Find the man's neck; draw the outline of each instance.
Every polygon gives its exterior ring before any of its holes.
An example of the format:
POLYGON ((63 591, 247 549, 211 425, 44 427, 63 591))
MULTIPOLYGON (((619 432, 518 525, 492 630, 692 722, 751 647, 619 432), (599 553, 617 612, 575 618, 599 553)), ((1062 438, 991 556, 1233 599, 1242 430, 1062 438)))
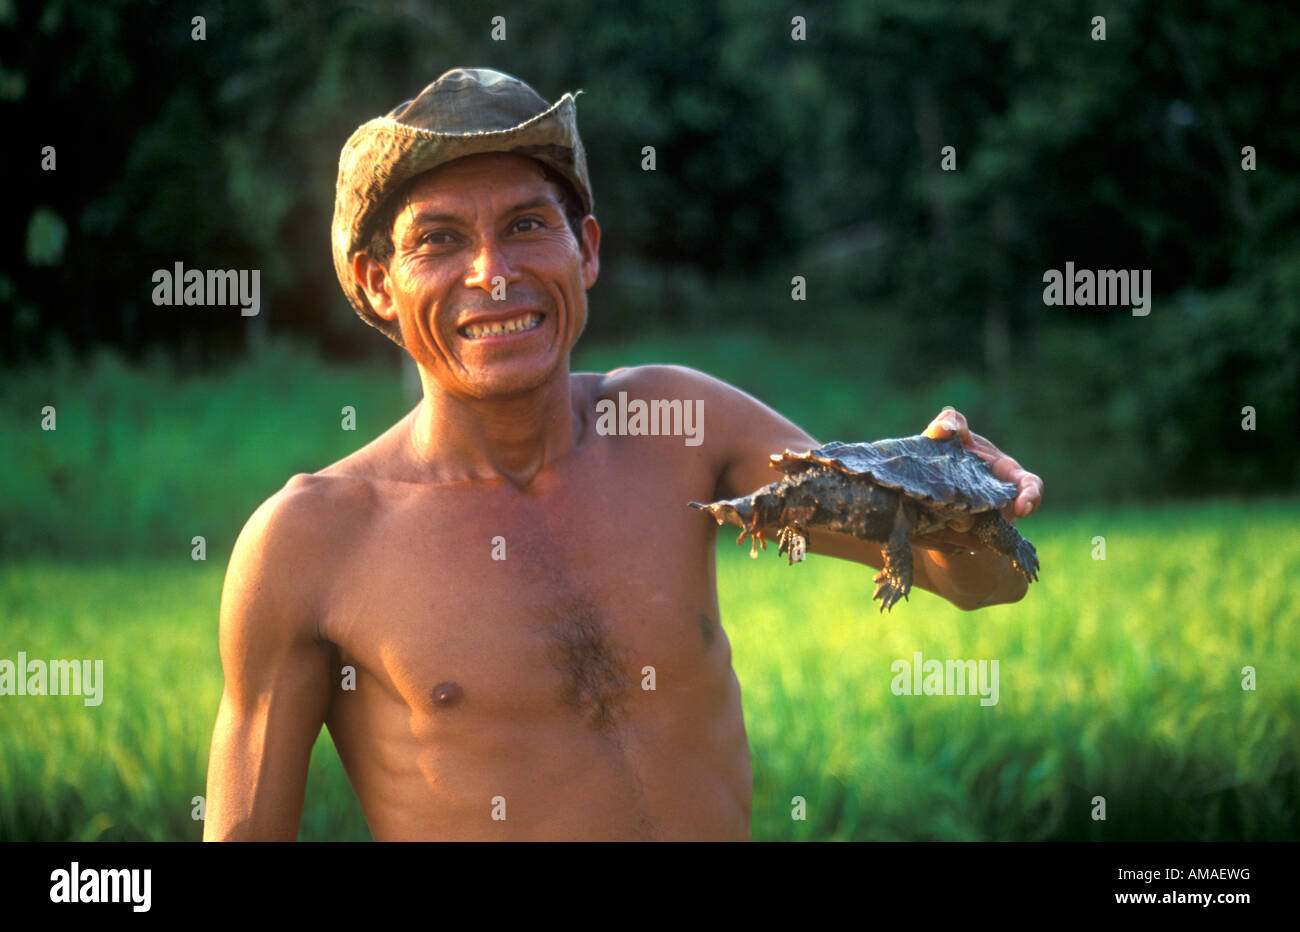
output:
POLYGON ((576 407, 567 364, 543 385, 533 390, 506 398, 467 399, 451 394, 421 372, 425 396, 410 417, 409 446, 415 467, 436 483, 471 479, 503 479, 522 489, 545 467, 571 452, 580 439, 586 419, 576 407))

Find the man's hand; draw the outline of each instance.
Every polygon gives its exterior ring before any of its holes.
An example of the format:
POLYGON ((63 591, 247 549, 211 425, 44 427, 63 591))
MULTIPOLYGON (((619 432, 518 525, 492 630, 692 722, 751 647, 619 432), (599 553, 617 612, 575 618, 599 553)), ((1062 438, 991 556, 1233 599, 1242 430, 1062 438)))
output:
MULTIPOLYGON (((1016 460, 1002 452, 986 438, 970 431, 965 417, 954 408, 948 405, 937 415, 922 434, 935 440, 944 440, 955 434, 959 436, 965 448, 978 455, 987 462, 996 478, 1016 485, 1018 490, 1017 498, 1003 510, 1004 518, 1026 517, 1040 507, 1044 483, 1040 477, 1023 469, 1016 460)), ((957 530, 967 530, 974 519, 967 518, 950 525, 957 530)))
MULTIPOLYGON (((966 518, 952 523, 947 529, 912 539, 919 565, 923 566, 935 589, 959 607, 969 610, 987 605, 1018 601, 1026 592, 1027 582, 1001 555, 985 549, 983 544, 969 531, 974 519, 966 518)), ((922 433, 938 441, 957 434, 966 448, 983 458, 998 479, 1012 483, 1019 489, 1016 499, 1001 511, 1008 521, 1036 512, 1041 503, 1043 483, 1040 477, 1023 469, 1017 461, 1003 453, 987 439, 970 431, 965 417, 951 407, 945 407, 922 433)))

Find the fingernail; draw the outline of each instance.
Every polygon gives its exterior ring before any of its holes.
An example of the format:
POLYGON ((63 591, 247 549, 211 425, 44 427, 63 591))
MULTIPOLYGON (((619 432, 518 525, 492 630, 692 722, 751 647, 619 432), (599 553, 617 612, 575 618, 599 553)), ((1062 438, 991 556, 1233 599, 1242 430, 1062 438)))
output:
POLYGON ((950 418, 946 418, 939 422, 941 427, 956 433, 959 429, 959 423, 954 419, 950 418))

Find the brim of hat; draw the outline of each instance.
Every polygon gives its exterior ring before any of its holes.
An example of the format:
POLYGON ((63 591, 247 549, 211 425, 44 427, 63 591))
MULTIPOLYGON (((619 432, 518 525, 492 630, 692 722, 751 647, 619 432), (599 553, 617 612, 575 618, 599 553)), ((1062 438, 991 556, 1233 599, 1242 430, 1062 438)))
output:
POLYGON ((499 130, 459 134, 440 133, 411 126, 387 117, 374 118, 358 128, 344 146, 340 158, 332 232, 333 259, 341 286, 361 318, 404 346, 397 323, 378 318, 352 272, 352 257, 368 245, 374 220, 389 197, 412 178, 454 160, 476 154, 514 152, 542 161, 573 182, 585 213, 591 213, 592 205, 585 156, 577 133, 575 96, 567 92, 550 108, 515 126, 499 130))

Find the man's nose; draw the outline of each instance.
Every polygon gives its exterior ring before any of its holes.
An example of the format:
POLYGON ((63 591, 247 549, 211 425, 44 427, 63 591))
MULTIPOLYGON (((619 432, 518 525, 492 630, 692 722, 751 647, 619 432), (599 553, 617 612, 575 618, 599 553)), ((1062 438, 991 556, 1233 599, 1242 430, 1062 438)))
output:
POLYGON ((464 282, 467 287, 478 287, 493 292, 498 276, 508 285, 519 277, 510 264, 504 252, 493 237, 484 237, 477 249, 472 266, 464 282))

